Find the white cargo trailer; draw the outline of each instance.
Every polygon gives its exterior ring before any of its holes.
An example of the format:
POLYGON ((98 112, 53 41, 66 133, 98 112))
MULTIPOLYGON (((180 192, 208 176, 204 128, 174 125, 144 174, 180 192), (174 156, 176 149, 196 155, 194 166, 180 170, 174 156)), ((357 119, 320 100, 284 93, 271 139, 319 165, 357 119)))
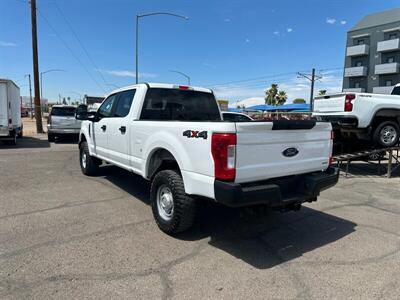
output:
POLYGON ((12 81, 7 79, 0 79, 0 141, 10 144, 16 144, 17 137, 22 137, 23 129, 21 117, 21 109, 20 90, 18 86, 12 81))

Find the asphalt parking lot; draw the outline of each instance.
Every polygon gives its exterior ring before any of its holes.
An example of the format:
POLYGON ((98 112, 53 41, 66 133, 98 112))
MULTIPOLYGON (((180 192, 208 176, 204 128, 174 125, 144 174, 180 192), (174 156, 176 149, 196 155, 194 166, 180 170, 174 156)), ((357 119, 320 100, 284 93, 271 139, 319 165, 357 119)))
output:
POLYGON ((389 179, 373 176, 342 178, 336 187, 324 192, 316 203, 306 205, 297 213, 261 212, 243 209, 229 209, 211 204, 203 204, 196 226, 189 232, 173 237, 164 234, 155 225, 148 202, 150 185, 140 177, 111 166, 103 167, 100 176, 90 178, 82 175, 79 168, 77 146, 72 142, 49 144, 43 137, 21 139, 17 149, 0 145, 0 298, 32 298, 36 299, 63 298, 198 299, 322 299, 326 298, 343 299, 398 299, 400 290, 400 177, 389 179))

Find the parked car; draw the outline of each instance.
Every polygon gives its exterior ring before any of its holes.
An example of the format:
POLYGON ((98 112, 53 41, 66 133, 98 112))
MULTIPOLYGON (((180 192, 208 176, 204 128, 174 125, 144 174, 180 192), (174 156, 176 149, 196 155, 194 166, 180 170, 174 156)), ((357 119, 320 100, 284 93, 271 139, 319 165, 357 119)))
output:
POLYGON ((349 138, 354 137, 358 139, 370 141, 381 147, 392 147, 399 143, 400 131, 400 83, 394 87, 391 95, 387 95, 366 93, 341 93, 316 97, 314 103, 314 111, 313 115, 319 121, 324 121, 331 122, 335 131, 340 135, 349 138))
POLYGON ((13 81, 6 79, 0 79, 0 140, 7 144, 15 145, 17 142, 17 137, 23 137, 23 126, 21 116, 20 89, 13 81))
POLYGON ((224 112, 226 111, 222 112, 222 116, 224 121, 239 122, 246 122, 253 121, 253 119, 247 115, 242 113, 232 112, 224 112))
POLYGON ((54 105, 49 113, 47 129, 48 131, 48 142, 54 142, 56 138, 60 138, 62 137, 74 135, 78 136, 80 131, 81 121, 75 118, 76 108, 75 106, 61 105, 54 105))
POLYGON ((87 175, 94 175, 103 161, 120 167, 142 176, 151 182, 150 199, 154 217, 160 229, 170 234, 186 230, 192 225, 196 213, 197 201, 207 198, 231 207, 249 206, 261 204, 281 210, 299 209, 302 203, 315 201, 320 192, 336 184, 338 180, 338 169, 331 166, 332 141, 331 127, 330 123, 318 123, 312 120, 302 121, 242 122, 223 122, 217 102, 211 90, 205 88, 163 84, 140 84, 118 89, 107 96, 98 110, 94 113, 81 111, 76 115, 77 119, 83 120, 79 140, 80 164, 82 172, 87 175))

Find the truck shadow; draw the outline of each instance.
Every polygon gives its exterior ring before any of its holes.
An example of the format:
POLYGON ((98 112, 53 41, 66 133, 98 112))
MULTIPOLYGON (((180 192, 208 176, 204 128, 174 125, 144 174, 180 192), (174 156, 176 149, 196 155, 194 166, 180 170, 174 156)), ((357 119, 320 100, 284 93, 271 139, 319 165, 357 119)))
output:
MULTIPOLYGON (((173 236, 177 239, 189 241, 198 241, 204 239, 209 239, 209 245, 224 251, 237 258, 259 269, 271 268, 284 262, 292 260, 314 250, 334 242, 350 234, 355 231, 356 224, 347 220, 304 206, 300 211, 283 213, 267 210, 260 207, 256 208, 239 208, 235 209, 222 206, 207 200, 200 200, 198 217, 193 228, 186 232, 173 236)), ((141 201, 149 205, 149 195, 150 183, 141 177, 112 166, 102 167, 101 175, 112 183, 141 201)))
POLYGON ((25 136, 25 137, 17 139, 17 144, 15 145, 8 145, 0 141, 0 150, 3 149, 11 149, 38 148, 49 148, 50 146, 49 142, 45 139, 37 138, 38 137, 25 136))

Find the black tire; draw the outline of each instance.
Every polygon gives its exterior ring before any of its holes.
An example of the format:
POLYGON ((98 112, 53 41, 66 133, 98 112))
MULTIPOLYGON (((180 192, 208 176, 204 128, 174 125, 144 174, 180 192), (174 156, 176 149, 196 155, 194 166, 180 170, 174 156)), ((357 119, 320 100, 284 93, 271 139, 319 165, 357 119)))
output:
POLYGON ((182 177, 174 170, 164 170, 156 174, 151 184, 150 197, 153 215, 159 228, 164 232, 168 234, 173 234, 187 230, 193 225, 196 213, 196 200, 185 193, 182 177), (160 190, 165 188, 169 189, 172 195, 173 207, 171 214, 170 219, 166 219, 165 214, 163 217, 163 210, 160 205, 160 190))
POLYGON ((375 129, 373 135, 373 142, 379 146, 387 148, 388 147, 392 147, 398 144, 400 135, 400 131, 399 126, 396 122, 391 121, 387 121, 380 123, 375 129))
POLYGON ((5 140, 4 143, 6 145, 16 145, 17 143, 17 135, 14 133, 11 140, 5 140))
POLYGON ((22 126, 18 134, 18 138, 22 138, 23 136, 23 128, 22 126))
POLYGON ((50 133, 48 133, 48 142, 55 142, 55 138, 54 134, 50 133))
POLYGON ((98 168, 100 164, 100 162, 97 158, 90 156, 88 147, 87 142, 82 142, 80 145, 80 156, 79 154, 80 165, 82 173, 88 176, 93 176, 97 174, 98 172, 98 168))

